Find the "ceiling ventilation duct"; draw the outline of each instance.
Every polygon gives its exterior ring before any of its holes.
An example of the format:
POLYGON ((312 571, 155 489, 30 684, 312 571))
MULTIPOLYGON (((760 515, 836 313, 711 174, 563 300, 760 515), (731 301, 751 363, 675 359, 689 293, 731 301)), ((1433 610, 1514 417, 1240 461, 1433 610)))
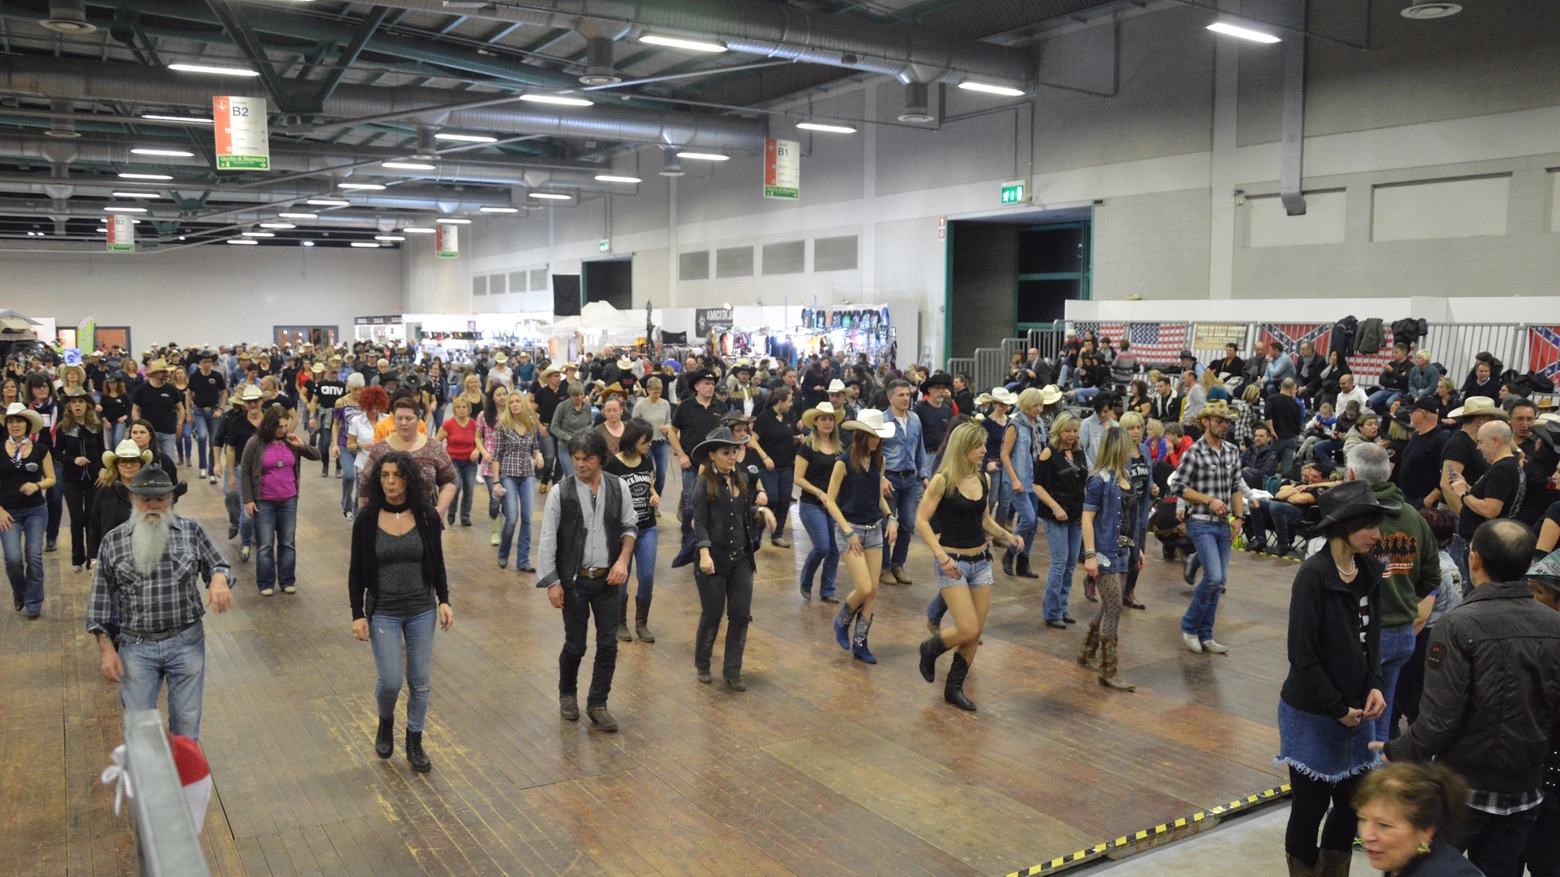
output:
POLYGON ((436 138, 437 129, 431 126, 419 125, 417 129, 417 147, 411 158, 425 160, 432 160, 436 158, 438 153, 438 146, 436 138))
POLYGON ((1458 3, 1444 0, 1416 0, 1400 12, 1402 17, 1415 20, 1428 20, 1449 17, 1462 11, 1462 5, 1458 3))
POLYGON ((88 34, 98 30, 95 26, 87 22, 85 10, 85 0, 49 0, 49 17, 39 21, 40 26, 64 34, 77 35, 88 34))
POLYGON ((899 121, 909 123, 928 123, 934 121, 934 117, 929 113, 929 89, 927 83, 913 81, 905 83, 905 104, 904 111, 897 117, 899 121))
POLYGON ((586 73, 578 78, 582 84, 589 86, 602 86, 618 84, 623 79, 614 72, 614 43, 611 38, 602 36, 592 36, 587 39, 586 52, 586 73))
POLYGON ((666 151, 664 159, 664 168, 659 172, 661 176, 668 177, 680 177, 686 175, 681 165, 680 158, 675 151, 666 151))
POLYGON ((51 127, 43 132, 47 136, 64 139, 73 139, 78 138, 82 135, 75 130, 74 108, 72 103, 68 101, 51 101, 51 110, 57 114, 51 121, 51 127))

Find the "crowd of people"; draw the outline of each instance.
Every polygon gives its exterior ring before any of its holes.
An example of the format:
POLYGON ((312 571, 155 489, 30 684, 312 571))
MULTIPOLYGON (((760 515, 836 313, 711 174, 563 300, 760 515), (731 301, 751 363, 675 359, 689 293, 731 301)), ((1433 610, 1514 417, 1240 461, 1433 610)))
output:
POLYGON ((595 620, 595 658, 584 713, 600 732, 619 728, 607 705, 620 643, 649 642, 662 511, 681 522, 671 569, 691 565, 701 605, 693 658, 695 679, 708 685, 723 618, 722 683, 743 692, 743 659, 762 544, 789 550, 792 500, 809 547, 796 585, 801 599, 835 605, 836 643, 865 664, 878 663, 869 639, 880 589, 912 584, 905 565, 916 535, 932 555, 937 586, 918 669, 930 683, 945 651, 944 701, 963 711, 978 708, 965 692, 1000 569, 1008 579, 1045 579, 1036 624, 1067 631, 1079 565, 1092 611, 1076 658, 1109 691, 1132 692, 1117 668, 1123 609, 1145 609, 1135 590, 1154 538, 1194 588, 1179 627, 1187 650, 1209 656, 1230 652, 1213 636, 1235 549, 1298 558, 1278 727, 1295 800, 1286 846, 1292 874, 1346 874, 1357 814, 1372 862, 1395 863, 1403 837, 1421 838, 1402 862, 1449 863, 1455 848, 1489 876, 1560 873, 1560 794, 1545 796, 1560 765, 1550 745, 1560 692, 1560 558, 1559 420, 1483 354, 1462 388, 1453 388, 1429 352, 1398 345, 1381 386, 1358 386, 1344 356, 1272 347, 1248 363, 1235 348, 1206 365, 1190 353, 1160 368, 1138 361, 1128 342, 1068 334, 1056 356, 1017 356, 1007 383, 978 394, 967 376, 821 355, 797 364, 706 356, 676 360, 611 349, 555 364, 533 350, 489 349, 451 367, 414 349, 355 346, 95 351, 83 365, 9 361, 3 380, 7 455, 0 463, 0 535, 17 610, 39 618, 46 598, 41 554, 53 550, 68 505, 73 569, 94 575, 87 624, 127 708, 151 708, 165 679, 172 731, 198 739, 204 666, 202 612, 230 607, 232 568, 197 523, 174 512, 187 480, 221 486, 233 539, 262 599, 297 593, 297 502, 306 473, 340 479, 340 511, 351 527, 349 590, 353 636, 372 645, 378 673, 378 756, 393 755, 396 701, 407 688, 404 754, 418 772, 433 766, 422 744, 435 628, 454 624, 442 545, 444 529, 473 526, 480 480, 497 569, 514 569, 561 611, 565 640, 559 660, 559 715, 579 720, 578 676, 595 620), (1447 805, 1462 782, 1472 787, 1469 811, 1447 805), (662 503, 668 481, 679 485, 677 509, 662 503), (1031 562, 1043 534, 1047 557, 1031 562))

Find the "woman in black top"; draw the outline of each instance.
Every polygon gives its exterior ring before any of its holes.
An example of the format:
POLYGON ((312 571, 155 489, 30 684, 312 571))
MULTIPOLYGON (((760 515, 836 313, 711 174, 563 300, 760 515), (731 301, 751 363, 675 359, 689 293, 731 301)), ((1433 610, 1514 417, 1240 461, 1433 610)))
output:
POLYGON ((100 468, 100 458, 104 450, 101 426, 84 389, 72 387, 65 390, 64 411, 54 429, 53 452, 71 522, 72 554, 72 569, 79 572, 88 561, 86 525, 96 492, 96 482, 100 468))
POLYGON ((820 575, 819 586, 820 599, 827 603, 839 603, 835 593, 835 583, 840 552, 834 537, 834 529, 824 502, 830 478, 842 452, 842 438, 837 425, 839 414, 829 402, 823 402, 801 416, 801 425, 810 432, 797 449, 794 480, 801 490, 798 518, 812 545, 800 573, 799 590, 804 600, 810 600, 814 575, 820 575))
POLYGON ((1062 629, 1076 620, 1067 612, 1074 568, 1077 563, 1082 542, 1081 520, 1088 469, 1085 453, 1078 441, 1080 423, 1074 414, 1063 412, 1051 424, 1047 445, 1040 453, 1035 465, 1033 490, 1041 503, 1040 518, 1044 528, 1051 557, 1043 608, 1043 617, 1047 626, 1062 629))
POLYGON ((967 711, 976 707, 963 693, 963 684, 975 655, 991 601, 992 561, 987 535, 1021 551, 1022 539, 1001 527, 992 517, 989 504, 990 482, 983 465, 986 453, 986 432, 978 423, 966 422, 949 433, 940 465, 928 484, 917 513, 916 529, 937 559, 937 580, 943 598, 954 619, 954 628, 939 631, 920 645, 920 671, 926 682, 934 682, 936 658, 945 651, 958 649, 945 682, 945 701, 967 711), (937 516, 941 532, 934 531, 931 519, 937 516))
POLYGON ((133 508, 129 488, 134 477, 151 458, 150 452, 143 451, 127 439, 116 448, 101 454, 102 466, 97 483, 93 501, 86 525, 87 555, 90 564, 95 562, 103 537, 112 530, 130 519, 133 508))
POLYGON ((776 520, 776 528, 771 536, 771 544, 780 548, 790 548, 793 542, 784 535, 794 488, 795 460, 800 436, 795 423, 789 416, 795 402, 790 388, 782 387, 770 392, 754 426, 754 432, 764 456, 764 469, 759 473, 771 508, 776 520))
POLYGON ((394 711, 404 677, 409 690, 405 742, 407 758, 415 772, 428 772, 432 766, 422 747, 422 734, 429 702, 432 647, 436 623, 446 631, 453 625, 442 547, 442 525, 421 471, 408 452, 390 450, 367 472, 360 486, 367 501, 353 522, 348 586, 354 638, 372 644, 378 676, 376 691, 379 721, 374 751, 382 759, 392 755, 394 711))
POLYGON ((1331 350, 1328 356, 1327 365, 1321 372, 1322 390, 1320 398, 1326 400, 1335 399, 1341 390, 1340 381, 1342 376, 1346 374, 1352 374, 1352 370, 1345 356, 1337 350, 1331 350))
POLYGON ((1278 714, 1280 752, 1275 764, 1288 766, 1293 799, 1284 846, 1294 874, 1298 863, 1302 872, 1344 873, 1357 829, 1352 800, 1362 775, 1381 762, 1371 748, 1373 720, 1385 710, 1380 655, 1380 584, 1384 568, 1374 555, 1385 515, 1402 507, 1400 503, 1379 501, 1368 483, 1351 480, 1329 490, 1317 501, 1323 517, 1315 530, 1327 538, 1327 548, 1302 562, 1293 585, 1288 624, 1289 671, 1282 688, 1278 714))
MULTIPOLYGON (((40 416, 42 427, 31 436, 33 440, 52 453, 53 428, 59 417, 60 405, 54 394, 53 386, 46 374, 40 371, 34 371, 27 376, 25 396, 28 407, 40 416)), ((57 481, 45 491, 47 517, 45 552, 56 551, 57 539, 63 516, 63 490, 57 481)))
POLYGON ((728 618, 723 674, 727 687, 737 691, 747 690, 741 672, 751 608, 754 570, 754 545, 758 531, 757 514, 767 511, 756 506, 753 486, 737 470, 737 452, 743 443, 727 427, 716 428, 692 450, 690 457, 700 468, 692 489, 693 544, 699 556, 695 576, 701 603, 701 613, 696 635, 695 662, 698 681, 708 684, 711 680, 710 663, 723 612, 728 618))
POLYGON ((838 644, 866 663, 875 664, 876 659, 869 649, 868 639, 883 557, 882 546, 897 539, 898 522, 881 489, 884 473, 883 439, 893 436, 896 426, 892 421, 885 422, 882 410, 862 409, 856 418, 841 424, 841 430, 853 436, 849 453, 834 465, 824 503, 835 523, 834 542, 842 547, 842 559, 855 585, 833 622, 838 644))
POLYGON ((105 447, 115 447, 124 440, 131 411, 123 372, 114 371, 105 382, 98 406, 105 433, 105 447))
MULTIPOLYGON (((625 422, 623 432, 619 439, 620 451, 605 461, 604 471, 620 478, 629 492, 638 520, 638 531, 633 556, 630 560, 630 573, 638 566, 638 588, 636 594, 635 632, 641 642, 652 643, 656 640, 647 627, 648 615, 653 596, 655 565, 658 542, 656 515, 661 499, 654 487, 655 465, 650 456, 653 428, 646 420, 633 418, 625 422)), ((626 581, 620 588, 620 616, 617 636, 620 642, 633 642, 627 626, 628 587, 626 581)))
POLYGON ((6 436, 3 454, 0 458, 0 543, 4 550, 6 573, 11 585, 16 611, 25 610, 29 620, 40 617, 44 596, 44 573, 42 563, 45 533, 49 516, 45 500, 47 491, 56 484, 53 462, 46 444, 32 440, 43 428, 43 422, 37 412, 20 403, 12 403, 4 412, 6 436))

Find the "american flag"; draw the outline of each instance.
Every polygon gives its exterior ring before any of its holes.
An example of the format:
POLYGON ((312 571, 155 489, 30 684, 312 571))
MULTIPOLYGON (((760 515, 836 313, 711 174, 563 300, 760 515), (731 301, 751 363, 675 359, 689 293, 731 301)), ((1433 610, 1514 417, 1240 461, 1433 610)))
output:
POLYGON ((1137 357, 1139 362, 1153 364, 1178 362, 1181 351, 1187 348, 1189 326, 1185 323, 1132 322, 1075 322, 1070 325, 1082 337, 1086 331, 1094 331, 1099 337, 1109 339, 1118 346, 1123 336, 1131 341, 1131 350, 1137 357))
POLYGON ((1560 383, 1560 326, 1536 326, 1529 328, 1529 369, 1560 383))
MULTIPOLYGON (((1279 341, 1292 356, 1298 354, 1300 343, 1310 341, 1317 353, 1325 357, 1329 351, 1333 324, 1289 323, 1285 324, 1262 324, 1258 331, 1259 350, 1265 350, 1270 341, 1279 341)), ((1356 354, 1348 357, 1348 363, 1360 385, 1373 385, 1378 382, 1382 371, 1391 360, 1392 336, 1390 328, 1383 326, 1384 343, 1379 351, 1369 354, 1356 354)))

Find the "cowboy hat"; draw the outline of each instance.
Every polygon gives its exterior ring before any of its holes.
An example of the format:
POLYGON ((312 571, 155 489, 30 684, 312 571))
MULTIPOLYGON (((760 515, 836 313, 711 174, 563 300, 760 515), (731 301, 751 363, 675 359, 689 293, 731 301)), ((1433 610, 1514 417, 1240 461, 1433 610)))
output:
POLYGON ((973 401, 976 406, 982 406, 998 401, 989 393, 982 393, 975 397, 973 401))
POLYGON ((627 392, 618 381, 611 384, 603 386, 601 381, 596 381, 597 384, 600 389, 600 397, 604 402, 608 397, 616 395, 626 400, 627 392))
POLYGON ((734 365, 731 370, 733 374, 745 372, 751 375, 755 372, 755 368, 752 363, 746 360, 741 360, 734 365))
POLYGON ((1531 568, 1524 574, 1526 578, 1532 579, 1553 590, 1560 590, 1560 552, 1553 552, 1533 564, 1531 568))
POLYGON ((837 378, 830 381, 826 391, 828 394, 841 393, 846 393, 846 386, 844 382, 837 378))
POLYGON ((112 450, 105 451, 102 456, 103 466, 108 467, 113 466, 120 460, 140 460, 143 464, 150 463, 154 457, 150 450, 143 450, 130 439, 126 439, 121 441, 117 447, 112 450))
POLYGON ((740 409, 733 409, 722 415, 719 421, 721 425, 733 424, 737 423, 746 424, 751 424, 755 422, 756 418, 746 414, 740 409))
POLYGON ((1375 511, 1385 514, 1398 512, 1402 507, 1402 502, 1378 500, 1370 483, 1361 481, 1345 481, 1318 496, 1317 503, 1323 518, 1313 527, 1313 532, 1320 533, 1331 524, 1375 511))
POLYGON ((170 370, 168 362, 164 359, 159 358, 151 361, 146 367, 146 374, 151 375, 160 372, 166 372, 170 370))
POLYGON ((617 367, 621 370, 627 370, 633 368, 633 362, 625 357, 623 358, 619 358, 616 362, 617 367))
POLYGON ((324 373, 326 369, 324 364, 319 363, 315 363, 311 369, 312 372, 318 374, 324 373))
POLYGON ((882 439, 891 438, 895 433, 895 424, 891 422, 885 422, 883 412, 875 409, 863 409, 857 413, 856 417, 841 424, 839 428, 868 432, 876 435, 882 439))
POLYGON ((1218 417, 1230 421, 1234 420, 1235 414, 1223 400, 1214 400, 1205 404, 1197 413, 1196 419, 1202 421, 1211 417, 1218 417))
POLYGON ((709 453, 720 447, 742 447, 746 442, 736 440, 731 429, 726 426, 720 426, 710 432, 704 440, 694 447, 690 455, 694 462, 701 465, 707 463, 709 453))
POLYGON ((990 401, 1001 403, 1011 408, 1017 404, 1018 399, 1018 395, 1004 387, 996 387, 988 394, 984 394, 990 401))
POLYGON ((1464 400, 1462 405, 1445 415, 1452 420, 1464 417, 1487 416, 1503 420, 1509 420, 1509 414, 1488 396, 1469 396, 1464 400))
POLYGON ((24 404, 19 402, 14 402, 7 407, 4 414, 6 421, 16 416, 27 420, 30 425, 29 433, 37 433, 43 429, 43 419, 39 413, 29 408, 24 404))
POLYGON ((66 399, 87 398, 88 394, 86 390, 78 386, 79 387, 70 387, 62 389, 61 393, 66 399))
POLYGON ((250 401, 259 400, 263 398, 263 394, 259 387, 253 384, 245 386, 240 390, 234 394, 234 398, 238 401, 246 403, 250 401))
POLYGON ((496 353, 493 358, 495 363, 501 365, 507 362, 508 358, 504 352, 501 351, 496 353))
POLYGON ((163 469, 159 466, 155 467, 150 466, 144 468, 135 475, 130 484, 129 491, 133 494, 141 496, 158 496, 176 493, 176 486, 163 469))
POLYGON ((945 372, 939 371, 932 374, 921 383, 920 388, 923 393, 928 392, 931 388, 939 386, 952 389, 952 379, 950 375, 945 372))
POLYGON ((1052 384, 1041 388, 1041 404, 1047 406, 1055 404, 1061 400, 1063 396, 1063 392, 1056 385, 1052 384))
POLYGON ((700 368, 688 373, 686 379, 688 386, 694 386, 703 381, 707 380, 714 381, 715 379, 714 373, 707 369, 700 368))
POLYGON ((802 414, 800 422, 804 428, 813 429, 816 419, 821 416, 828 416, 838 421, 842 411, 835 409, 829 401, 823 401, 802 414))
POLYGON ((550 365, 541 371, 539 376, 542 380, 546 380, 550 376, 562 373, 562 370, 558 367, 554 365, 550 365))

